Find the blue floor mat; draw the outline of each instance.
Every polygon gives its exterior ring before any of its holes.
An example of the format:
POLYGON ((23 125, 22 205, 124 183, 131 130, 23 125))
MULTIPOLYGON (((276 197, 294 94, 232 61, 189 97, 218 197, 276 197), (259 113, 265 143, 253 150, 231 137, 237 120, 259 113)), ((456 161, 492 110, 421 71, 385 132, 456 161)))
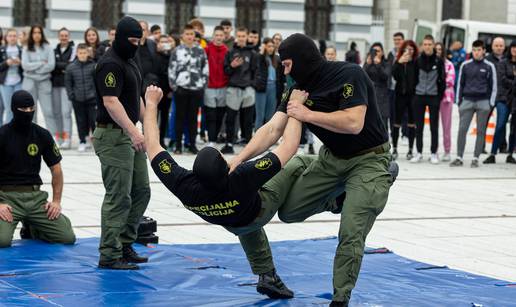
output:
MULTIPOLYGON (((159 245, 151 247, 136 246, 137 251, 150 257, 150 262, 142 265, 140 271, 110 271, 97 269, 98 253, 98 238, 79 239, 77 244, 72 246, 52 245, 28 240, 16 241, 13 247, 0 250, 0 305, 16 306, 199 306, 324 306, 330 302, 332 289, 332 265, 337 240, 333 238, 317 240, 289 241, 271 243, 278 272, 284 281, 295 293, 296 297, 291 300, 276 301, 267 299, 255 291, 256 276, 252 275, 241 247, 235 244, 171 245, 159 245)), ((511 283, 441 267, 435 267, 381 251, 365 255, 360 276, 350 306, 516 306, 516 286, 511 283)))

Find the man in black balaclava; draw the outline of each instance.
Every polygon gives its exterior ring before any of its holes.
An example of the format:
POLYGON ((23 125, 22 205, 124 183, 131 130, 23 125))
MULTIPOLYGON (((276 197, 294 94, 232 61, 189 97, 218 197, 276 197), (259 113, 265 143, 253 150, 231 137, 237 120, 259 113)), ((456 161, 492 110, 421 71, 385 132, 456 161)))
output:
MULTIPOLYGON (((289 193, 279 200, 278 218, 287 223, 300 222, 317 213, 328 211, 341 214, 341 226, 339 232, 339 242, 334 262, 333 299, 331 306, 347 306, 359 273, 366 237, 376 218, 382 211, 386 203, 389 190, 394 178, 388 170, 391 159, 387 133, 381 119, 375 98, 374 85, 359 65, 345 62, 329 62, 324 60, 312 39, 302 34, 294 34, 283 41, 279 48, 279 54, 286 74, 291 76, 296 83, 293 87, 284 92, 281 103, 272 119, 259 129, 251 141, 230 163, 231 171, 242 162, 265 151, 279 140, 289 119, 294 118, 304 123, 324 143, 317 156, 298 156, 290 161, 280 174, 286 173, 288 178, 282 184, 289 193), (294 102, 293 88, 310 93, 304 105, 294 102)), ((272 268, 272 259, 251 252, 269 249, 264 232, 241 235, 240 240, 252 266, 258 263, 272 268)))
POLYGON ((100 253, 99 268, 123 270, 134 270, 140 268, 135 264, 147 262, 148 258, 139 256, 132 247, 132 243, 136 240, 139 221, 146 209, 150 198, 149 182, 145 157, 145 145, 142 133, 135 125, 142 118, 145 107, 141 99, 142 85, 141 75, 133 58, 137 51, 142 35, 142 27, 133 17, 125 16, 118 24, 113 45, 98 62, 96 69, 97 109, 97 125, 93 135, 93 145, 101 163, 103 180, 106 192, 102 207, 100 253))
MULTIPOLYGON (((272 298, 293 298, 293 292, 287 288, 278 275, 272 262, 272 255, 262 227, 271 220, 278 210, 279 200, 289 191, 282 183, 291 176, 286 172, 281 177, 275 176, 297 151, 301 132, 301 123, 293 118, 288 120, 281 144, 271 152, 261 158, 241 164, 233 172, 229 173, 229 165, 217 149, 207 146, 197 153, 192 172, 179 166, 169 153, 160 146, 157 122, 157 108, 162 96, 161 89, 151 86, 147 88, 145 97, 147 104, 144 121, 145 137, 148 156, 154 171, 163 184, 190 210, 209 223, 220 225, 239 237, 241 241, 247 238, 254 238, 258 234, 259 239, 264 239, 262 248, 246 250, 254 274, 259 275, 257 291, 272 298)), ((302 103, 306 98, 306 92, 294 91, 291 97, 298 103, 302 103)), ((248 248, 253 247, 253 242, 247 241, 242 245, 248 248)))
POLYGON ((61 198, 63 186, 63 176, 60 163, 62 158, 58 148, 49 131, 37 125, 32 123, 35 107, 33 98, 27 91, 21 90, 13 93, 11 105, 13 116, 12 121, 0 128, 0 247, 9 247, 18 222, 23 221, 30 226, 32 237, 48 242, 72 244, 76 241, 69 219, 61 213, 61 198), (52 176, 53 197, 51 202, 47 201, 48 193, 40 190, 42 181, 39 175, 42 158, 50 169, 52 176))

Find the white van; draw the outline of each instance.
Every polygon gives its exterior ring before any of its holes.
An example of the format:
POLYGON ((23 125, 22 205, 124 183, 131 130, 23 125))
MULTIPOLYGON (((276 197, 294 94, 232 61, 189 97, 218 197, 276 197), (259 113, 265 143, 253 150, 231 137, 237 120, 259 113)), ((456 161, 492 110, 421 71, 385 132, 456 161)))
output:
POLYGON ((516 25, 508 24, 473 21, 453 19, 449 19, 440 23, 439 25, 423 20, 415 20, 415 24, 414 28, 413 37, 417 44, 421 43, 425 35, 431 34, 444 44, 447 50, 454 41, 461 41, 465 49, 470 53, 472 42, 480 38, 486 45, 487 52, 491 52, 491 44, 493 39, 499 36, 505 39, 506 46, 509 46, 512 40, 516 40, 516 25))

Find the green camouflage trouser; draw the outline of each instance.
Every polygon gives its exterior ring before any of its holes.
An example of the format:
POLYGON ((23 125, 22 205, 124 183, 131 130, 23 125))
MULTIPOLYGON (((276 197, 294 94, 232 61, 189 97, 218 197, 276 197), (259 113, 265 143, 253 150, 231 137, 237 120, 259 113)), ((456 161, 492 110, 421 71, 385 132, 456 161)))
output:
POLYGON ((12 207, 13 222, 11 223, 0 220, 0 247, 8 247, 11 245, 12 237, 18 222, 23 221, 30 225, 31 233, 34 238, 53 243, 73 244, 76 239, 69 219, 65 215, 61 214, 56 220, 48 220, 47 212, 44 207, 48 200, 48 193, 43 191, 23 192, 8 192, 0 191, 0 204, 7 204, 12 207))
POLYGON ((130 139, 121 129, 101 128, 97 127, 93 135, 93 143, 96 153, 100 160, 103 181, 106 192, 102 206, 101 223, 101 237, 99 249, 101 261, 110 261, 122 257, 122 245, 131 244, 136 240, 139 221, 146 209, 150 198, 150 190, 146 158, 145 153, 135 152, 130 139))
POLYGON ((342 210, 340 228, 338 237, 339 241, 334 261, 333 278, 334 293, 333 300, 348 302, 358 277, 365 246, 366 237, 371 229, 376 218, 385 208, 392 179, 388 169, 390 161, 389 144, 384 144, 384 154, 369 153, 349 159, 335 157, 324 145, 317 156, 296 156, 288 162, 284 169, 263 186, 260 192, 262 199, 262 213, 251 225, 237 228, 225 227, 238 236, 254 273, 259 274, 272 270, 274 266, 268 240, 262 227, 270 221, 276 212, 282 221, 288 223, 301 222, 313 215, 333 209, 335 205, 335 198, 345 191, 346 196, 342 210))

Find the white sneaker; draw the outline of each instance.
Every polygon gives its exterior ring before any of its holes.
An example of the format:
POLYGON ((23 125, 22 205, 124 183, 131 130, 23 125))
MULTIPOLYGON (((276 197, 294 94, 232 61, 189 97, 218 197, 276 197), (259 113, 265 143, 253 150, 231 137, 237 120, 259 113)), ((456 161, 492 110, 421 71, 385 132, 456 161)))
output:
POLYGON ((439 164, 439 159, 437 154, 431 154, 430 160, 431 164, 439 164))
POLYGON ((78 152, 85 152, 87 148, 87 144, 85 143, 80 143, 78 146, 78 152))
POLYGON ((421 153, 416 153, 410 161, 410 163, 418 163, 422 161, 423 157, 421 153))
POLYGON ((447 162, 451 161, 451 157, 449 153, 445 153, 442 158, 441 161, 446 162, 447 162))
POLYGON ((71 147, 71 142, 68 138, 67 140, 65 140, 61 143, 60 148, 60 149, 67 150, 65 149, 70 149, 71 147))

